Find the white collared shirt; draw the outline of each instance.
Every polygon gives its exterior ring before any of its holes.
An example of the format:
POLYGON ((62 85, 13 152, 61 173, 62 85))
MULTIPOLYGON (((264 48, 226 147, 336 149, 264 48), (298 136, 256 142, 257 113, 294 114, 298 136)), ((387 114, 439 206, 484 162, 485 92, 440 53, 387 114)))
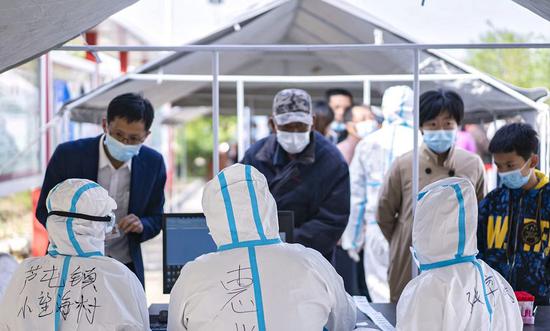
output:
MULTIPOLYGON (((104 140, 105 136, 101 136, 99 145, 98 184, 107 190, 109 194, 117 203, 117 208, 114 212, 116 217, 117 224, 124 217, 128 215, 128 210, 130 193, 131 173, 131 159, 123 164, 120 168, 116 169, 108 158, 104 148, 104 140)), ((105 254, 125 264, 132 262, 129 248, 128 237, 122 232, 120 232, 120 237, 105 241, 105 254)))

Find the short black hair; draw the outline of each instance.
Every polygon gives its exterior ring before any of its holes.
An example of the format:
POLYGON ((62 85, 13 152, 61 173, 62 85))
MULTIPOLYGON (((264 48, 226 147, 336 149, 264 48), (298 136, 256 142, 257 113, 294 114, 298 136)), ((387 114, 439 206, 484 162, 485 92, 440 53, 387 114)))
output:
POLYGON ((343 119, 344 123, 351 122, 353 121, 353 108, 357 107, 361 107, 367 109, 368 112, 372 113, 373 116, 376 116, 372 111, 371 107, 367 105, 353 105, 349 107, 344 111, 343 119))
POLYGON ((334 114, 326 102, 322 101, 316 101, 313 105, 313 112, 315 116, 315 120, 314 127, 315 129, 325 135, 326 128, 334 121, 334 114))
POLYGON ((353 108, 357 105, 353 105, 351 106, 346 108, 343 115, 343 119, 344 123, 351 122, 353 119, 353 108))
POLYGON ((126 119, 130 123, 139 121, 143 121, 145 125, 145 130, 149 130, 152 124, 154 117, 154 110, 152 105, 149 100, 138 94, 134 93, 127 93, 115 97, 109 104, 107 110, 107 122, 109 123, 118 117, 126 119))
POLYGON ((533 154, 538 154, 539 146, 539 140, 538 135, 531 125, 523 123, 512 123, 504 126, 496 132, 489 145, 489 150, 491 154, 500 153, 506 153, 515 152, 525 160, 527 161, 533 154))
POLYGON ((329 102, 331 97, 337 95, 343 95, 349 97, 351 101, 352 104, 353 102, 353 96, 350 91, 340 88, 334 88, 326 91, 325 94, 326 101, 329 102))
POLYGON ((440 89, 436 90, 431 90, 423 93, 420 97, 420 127, 426 122, 432 120, 445 111, 449 113, 456 121, 458 125, 460 125, 464 116, 464 104, 462 99, 458 93, 450 90, 440 89))

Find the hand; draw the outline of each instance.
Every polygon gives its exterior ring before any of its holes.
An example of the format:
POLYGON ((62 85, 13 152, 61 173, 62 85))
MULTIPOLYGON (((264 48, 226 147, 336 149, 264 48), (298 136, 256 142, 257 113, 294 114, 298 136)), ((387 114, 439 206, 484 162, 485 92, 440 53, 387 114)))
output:
POLYGON ((137 216, 133 214, 129 214, 123 218, 118 223, 118 228, 126 234, 131 232, 139 234, 143 232, 143 225, 141 221, 137 216))
POLYGON ((353 261, 358 262, 360 261, 360 258, 358 252, 352 249, 348 249, 347 252, 349 256, 353 261))

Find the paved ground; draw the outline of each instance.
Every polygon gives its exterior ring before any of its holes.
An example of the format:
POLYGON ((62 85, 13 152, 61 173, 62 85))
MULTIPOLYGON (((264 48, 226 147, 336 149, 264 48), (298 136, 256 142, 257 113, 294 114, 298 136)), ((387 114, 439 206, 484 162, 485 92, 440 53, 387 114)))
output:
MULTIPOLYGON (((163 264, 162 247, 162 231, 158 236, 142 245, 142 249, 145 271, 147 301, 149 305, 153 303, 169 303, 169 295, 162 294, 162 268, 163 264)), ((191 182, 183 192, 177 202, 174 206, 170 206, 171 212, 202 212, 201 204, 202 194, 202 188, 205 182, 199 181, 191 182)))

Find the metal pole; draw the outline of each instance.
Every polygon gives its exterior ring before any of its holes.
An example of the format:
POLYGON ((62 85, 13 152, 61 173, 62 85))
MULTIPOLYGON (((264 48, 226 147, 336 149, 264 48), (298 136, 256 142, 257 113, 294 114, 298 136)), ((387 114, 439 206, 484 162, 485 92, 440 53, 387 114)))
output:
MULTIPOLYGON (((412 179, 412 192, 413 220, 416 207, 419 188, 419 151, 418 147, 419 133, 419 95, 420 91, 419 72, 419 50, 415 49, 413 52, 414 56, 413 57, 414 76, 413 87, 414 96, 413 115, 414 115, 413 122, 414 133, 413 145, 414 143, 413 152, 412 179)), ((418 276, 418 269, 413 258, 412 261, 412 278, 418 276)))
POLYGON ((374 51, 415 49, 419 50, 432 49, 501 49, 540 48, 550 48, 550 43, 478 43, 474 44, 470 43, 454 44, 424 44, 397 43, 393 44, 299 44, 241 45, 231 45, 231 44, 172 46, 150 45, 118 45, 100 46, 88 45, 76 46, 77 45, 56 47, 54 50, 65 51, 90 51, 88 52, 123 51, 160 52, 160 51, 183 52, 203 51, 218 52, 266 51, 275 52, 290 52, 323 51, 348 51, 353 50, 374 51))
POLYGON ((238 80, 236 85, 237 101, 237 113, 238 135, 238 160, 241 160, 244 156, 245 151, 246 147, 246 143, 245 141, 247 132, 245 131, 246 120, 244 112, 244 83, 242 80, 238 80))
MULTIPOLYGON (((296 76, 248 75, 220 75, 218 78, 219 82, 230 82, 235 83, 241 80, 250 83, 320 83, 325 82, 329 83, 344 82, 361 82, 370 81, 382 82, 405 81, 413 81, 414 77, 410 74, 390 74, 388 75, 339 75, 317 76, 296 76)), ((212 75, 149 74, 135 73, 123 76, 131 80, 152 81, 156 81, 160 83, 167 81, 173 81, 182 82, 186 81, 193 82, 212 82, 212 75)), ((468 74, 427 74, 418 76, 420 80, 432 81, 447 80, 472 79, 481 79, 480 75, 468 74)))
POLYGON ((213 136, 213 175, 216 176, 220 170, 219 159, 219 96, 219 52, 216 51, 212 53, 212 74, 213 78, 212 83, 212 114, 213 136))
POLYGON ((371 103, 371 84, 370 80, 364 80, 363 83, 363 104, 368 105, 372 104, 371 103))

